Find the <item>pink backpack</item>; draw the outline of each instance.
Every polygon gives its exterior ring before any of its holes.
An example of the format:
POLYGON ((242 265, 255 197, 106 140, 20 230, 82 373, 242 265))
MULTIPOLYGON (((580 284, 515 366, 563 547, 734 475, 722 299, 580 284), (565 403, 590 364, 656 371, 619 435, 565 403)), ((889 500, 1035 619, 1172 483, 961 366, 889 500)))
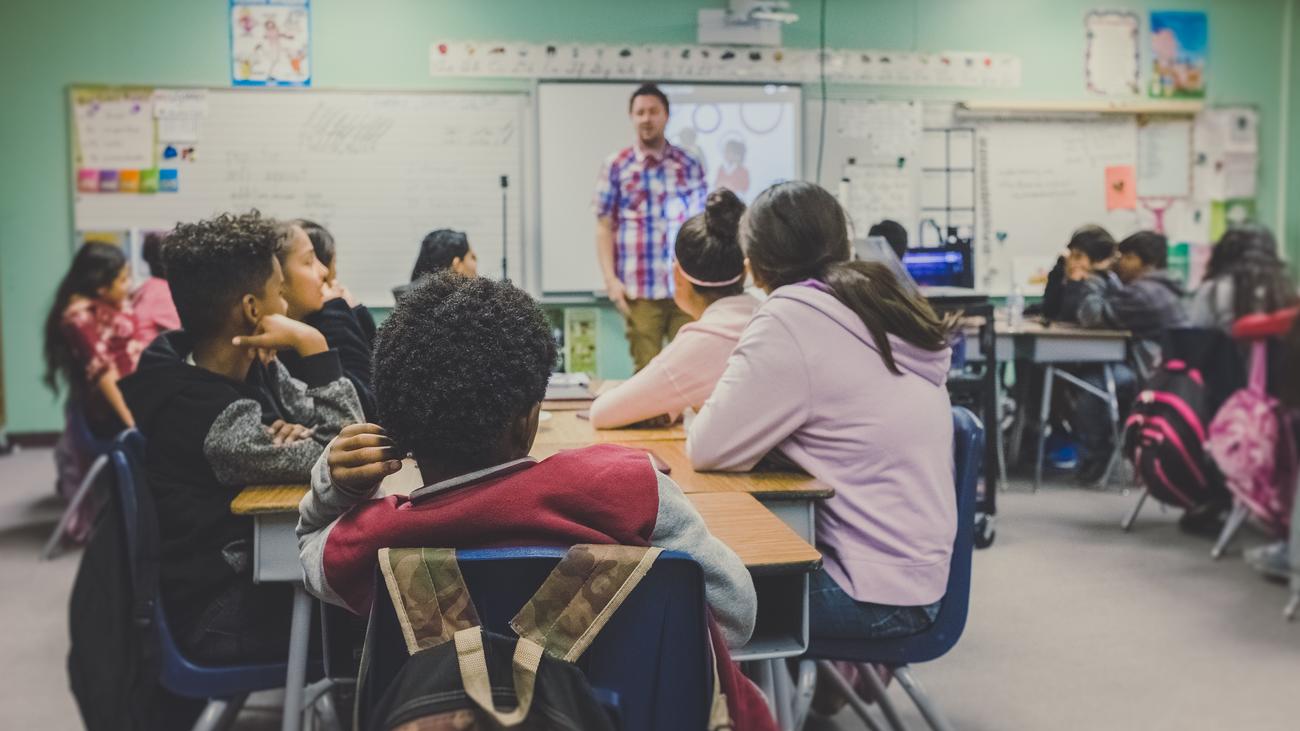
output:
POLYGON ((1267 341, 1259 340, 1253 345, 1248 385, 1230 396, 1210 423, 1207 448, 1225 478, 1230 492, 1268 529, 1281 535, 1288 530, 1294 497, 1293 487, 1297 468, 1296 448, 1290 419, 1279 401, 1267 394, 1267 341))

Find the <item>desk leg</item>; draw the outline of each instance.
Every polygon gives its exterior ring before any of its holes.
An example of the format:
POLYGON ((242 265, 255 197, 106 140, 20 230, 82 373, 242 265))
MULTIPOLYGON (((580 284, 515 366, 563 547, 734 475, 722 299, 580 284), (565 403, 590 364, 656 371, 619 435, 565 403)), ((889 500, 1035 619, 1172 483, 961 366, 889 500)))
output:
POLYGON ((1055 370, 1054 365, 1048 364, 1044 370, 1044 381, 1038 428, 1036 458, 1033 489, 1036 493, 1041 486, 1043 469, 1046 432, 1050 417, 1051 400, 1055 370))
POLYGON ((302 722, 303 710, 302 706, 309 649, 309 637, 311 622, 311 598, 301 583, 295 583, 290 634, 290 640, 281 731, 299 731, 302 722))
POLYGON ((1122 450, 1121 435, 1119 422, 1120 416, 1119 406, 1116 383, 1112 364, 1106 363, 1103 368, 1108 398, 1107 403, 1111 418, 1113 447, 1105 472, 1101 479, 1100 485, 1104 488, 1109 485, 1111 477, 1121 458, 1122 450))

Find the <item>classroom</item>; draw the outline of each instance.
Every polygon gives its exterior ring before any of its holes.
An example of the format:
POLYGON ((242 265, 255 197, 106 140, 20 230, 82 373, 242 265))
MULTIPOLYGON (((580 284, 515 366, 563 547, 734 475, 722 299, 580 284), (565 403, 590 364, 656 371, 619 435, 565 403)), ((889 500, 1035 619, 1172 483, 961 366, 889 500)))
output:
POLYGON ((0 5, 0 46, 11 70, 0 120, 0 490, 0 654, 12 666, 0 693, 0 727, 99 731, 497 728, 950 731, 1295 729, 1300 721, 1300 383, 1300 0, 551 0, 118 0, 8 0, 0 5))

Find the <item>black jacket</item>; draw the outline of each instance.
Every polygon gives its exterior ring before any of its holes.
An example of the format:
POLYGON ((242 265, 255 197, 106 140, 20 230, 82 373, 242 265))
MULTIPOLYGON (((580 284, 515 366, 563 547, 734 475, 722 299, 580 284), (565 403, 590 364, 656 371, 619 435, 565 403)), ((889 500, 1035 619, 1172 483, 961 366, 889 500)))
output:
POLYGON ((145 469, 159 519, 161 595, 176 634, 185 633, 206 605, 234 581, 250 581, 252 520, 230 513, 230 501, 243 487, 255 484, 305 483, 325 444, 345 425, 361 420, 361 413, 353 387, 342 375, 337 352, 329 351, 301 360, 301 382, 291 378, 282 365, 254 363, 245 382, 237 382, 186 362, 193 345, 185 331, 171 331, 156 339, 142 356, 136 372, 120 382, 122 392, 148 445, 145 469), (316 429, 315 437, 286 446, 275 446, 265 426, 278 418, 316 429))
MULTIPOLYGON (((373 422, 376 418, 375 398, 371 384, 371 364, 375 326, 373 318, 364 306, 351 307, 340 297, 325 303, 322 309, 303 318, 303 322, 317 329, 324 337, 329 347, 338 351, 343 373, 355 388, 366 419, 373 422)), ((291 352, 284 352, 279 357, 294 378, 304 378, 300 373, 303 359, 291 352)))

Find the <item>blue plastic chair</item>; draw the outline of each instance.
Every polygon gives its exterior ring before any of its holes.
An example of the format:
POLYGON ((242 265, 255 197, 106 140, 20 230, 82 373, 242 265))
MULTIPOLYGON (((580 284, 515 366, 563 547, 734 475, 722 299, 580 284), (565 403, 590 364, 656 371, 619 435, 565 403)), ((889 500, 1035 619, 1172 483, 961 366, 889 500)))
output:
POLYGON ((160 683, 165 689, 181 697, 208 700, 208 704, 193 727, 194 731, 213 731, 227 728, 232 724, 250 693, 284 686, 287 670, 285 662, 275 663, 215 667, 198 665, 185 657, 175 642, 159 597, 155 574, 140 575, 141 567, 148 562, 156 562, 159 550, 157 521, 144 477, 144 438, 133 428, 119 436, 110 454, 125 527, 135 592, 147 592, 152 606, 152 622, 160 650, 160 683))
MULTIPOLYGON (((665 551, 577 662, 601 700, 615 708, 626 731, 651 731, 657 729, 705 729, 711 700, 712 673, 702 570, 687 554, 665 551)), ((508 548, 457 551, 457 560, 484 629, 514 638, 509 622, 567 551, 561 548, 508 548)), ((372 610, 367 675, 358 697, 364 729, 372 709, 408 658, 406 647, 389 597, 380 578, 372 610)))
MULTIPOLYGON (((957 503, 957 527, 946 590, 938 616, 930 628, 916 635, 900 638, 876 640, 818 639, 815 625, 810 628, 812 635, 805 661, 818 660, 818 669, 848 697, 850 704, 871 729, 878 728, 867 713, 867 706, 828 660, 837 660, 884 665, 890 668, 931 728, 937 731, 950 731, 950 726, 910 671, 909 665, 939 658, 955 646, 965 627, 969 606, 977 485, 982 466, 984 447, 984 427, 976 416, 965 407, 953 406, 952 410, 953 422, 954 475, 957 503)), ((872 685, 883 712, 892 727, 902 729, 902 724, 884 692, 884 686, 873 670, 862 673, 872 685)))
POLYGON ((66 506, 41 552, 41 558, 47 560, 57 557, 61 552, 62 540, 69 524, 91 492, 101 473, 108 465, 110 452, 117 443, 115 439, 98 437, 93 432, 86 418, 82 405, 78 399, 70 397, 65 406, 65 418, 66 430, 77 445, 93 458, 76 490, 66 506))

